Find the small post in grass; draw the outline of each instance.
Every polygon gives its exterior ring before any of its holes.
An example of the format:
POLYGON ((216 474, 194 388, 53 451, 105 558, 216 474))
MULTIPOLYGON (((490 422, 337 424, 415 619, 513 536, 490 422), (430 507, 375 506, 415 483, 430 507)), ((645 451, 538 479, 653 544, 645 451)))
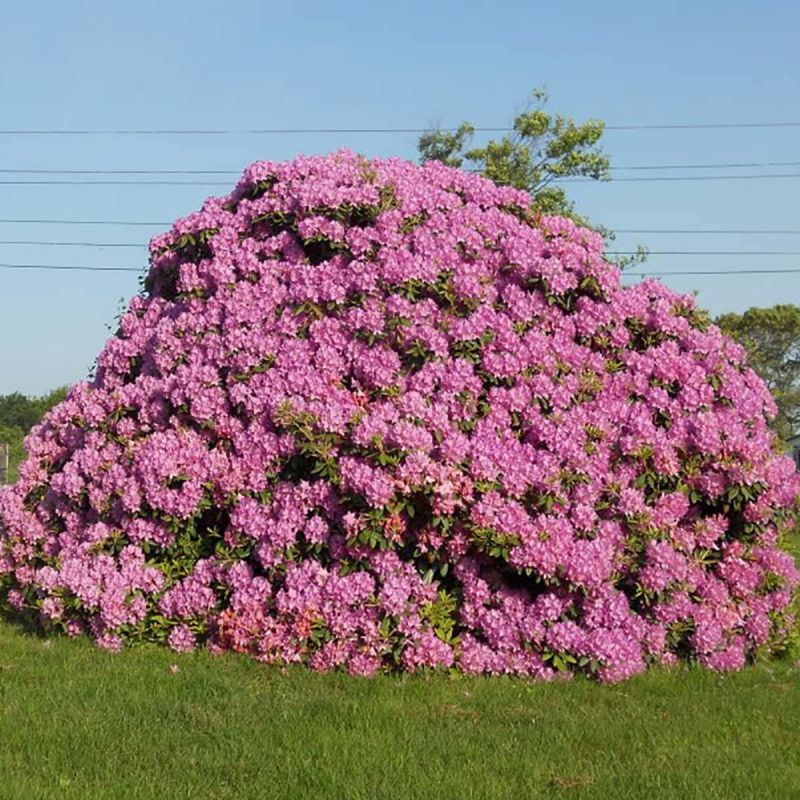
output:
POLYGON ((10 447, 8 443, 0 443, 0 485, 4 485, 8 482, 9 470, 9 453, 10 447))

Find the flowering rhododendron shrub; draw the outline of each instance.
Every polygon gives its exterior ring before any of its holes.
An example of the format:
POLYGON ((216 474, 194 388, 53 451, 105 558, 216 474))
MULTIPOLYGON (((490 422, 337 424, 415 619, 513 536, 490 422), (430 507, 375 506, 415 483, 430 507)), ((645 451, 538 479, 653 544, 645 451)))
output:
POLYGON ((432 162, 422 167, 398 160, 368 160, 342 151, 331 156, 250 165, 229 197, 215 198, 152 241, 150 274, 102 352, 92 382, 77 385, 30 435, 19 482, 0 498, 0 587, 11 612, 73 635, 86 632, 105 648, 117 649, 126 642, 163 641, 179 652, 203 645, 250 654, 259 660, 368 673, 452 666, 470 673, 513 673, 546 679, 579 671, 610 682, 683 657, 723 671, 784 647, 793 627, 790 606, 799 571, 778 545, 800 489, 791 459, 778 454, 766 424, 776 409, 764 385, 744 363, 743 349, 721 334, 693 304, 653 280, 623 288, 618 270, 603 259, 601 237, 562 218, 533 216, 526 194, 432 162))

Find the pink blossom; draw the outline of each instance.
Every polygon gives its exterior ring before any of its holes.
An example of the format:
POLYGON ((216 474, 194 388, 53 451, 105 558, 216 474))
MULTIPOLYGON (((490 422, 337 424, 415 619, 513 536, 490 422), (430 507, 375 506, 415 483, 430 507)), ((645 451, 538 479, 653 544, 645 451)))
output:
POLYGON ((94 379, 76 385, 30 434, 18 484, 0 490, 0 584, 9 607, 74 636, 86 631, 104 648, 119 649, 127 639, 165 641, 179 653, 198 646, 245 653, 260 661, 371 675, 379 671, 456 668, 470 673, 517 674, 548 680, 581 672, 613 682, 686 655, 715 670, 734 669, 779 644, 792 622, 790 606, 800 578, 795 561, 776 544, 796 509, 800 480, 790 459, 777 455, 769 424, 777 410, 768 390, 746 364, 744 351, 706 321, 690 296, 679 296, 654 279, 623 287, 617 268, 603 259, 603 237, 564 218, 532 215, 527 194, 433 162, 418 166, 396 159, 368 159, 345 152, 249 165, 230 194, 213 199, 151 240, 149 276, 98 357, 94 379))

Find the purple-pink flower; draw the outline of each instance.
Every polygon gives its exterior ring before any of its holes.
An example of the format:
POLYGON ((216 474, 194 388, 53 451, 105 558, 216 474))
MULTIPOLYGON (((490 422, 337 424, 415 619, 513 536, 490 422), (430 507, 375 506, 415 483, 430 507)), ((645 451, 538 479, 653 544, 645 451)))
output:
POLYGON ((79 384, 30 434, 19 483, 0 492, 0 593, 13 611, 116 651, 127 641, 165 641, 179 653, 197 647, 246 653, 259 660, 370 675, 380 670, 458 669, 471 673, 518 674, 546 680, 581 672, 609 682, 688 656, 717 671, 736 669, 760 653, 781 649, 793 622, 790 606, 800 573, 778 544, 796 509, 800 482, 790 459, 779 454, 768 426, 776 405, 737 347, 693 303, 653 280, 622 287, 618 270, 604 259, 602 237, 566 219, 534 215, 527 194, 435 163, 418 166, 395 159, 369 160, 343 150, 330 156, 251 164, 229 196, 214 198, 151 241, 149 275, 101 353, 93 381, 79 384))

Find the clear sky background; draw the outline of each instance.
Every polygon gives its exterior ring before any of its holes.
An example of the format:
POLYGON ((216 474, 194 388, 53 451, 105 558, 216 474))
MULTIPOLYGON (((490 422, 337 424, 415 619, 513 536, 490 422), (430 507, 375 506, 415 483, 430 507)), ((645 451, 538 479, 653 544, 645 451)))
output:
MULTIPOLYGON (((551 95, 550 110, 577 118, 599 117, 611 125, 637 124, 800 121, 800 4, 787 0, 676 3, 608 2, 541 3, 534 0, 405 2, 210 2, 206 1, 28 2, 0 2, 0 129, 395 128, 455 125, 465 119, 481 126, 507 126, 533 86, 546 85, 551 95)), ((33 395, 86 376, 124 300, 139 291, 137 274, 0 270, 0 394, 17 390, 33 395)), ((0 170, 240 169, 251 160, 328 152, 345 146, 369 155, 415 157, 416 134, 328 134, 204 136, 25 136, 0 134, 0 170)), ((625 182, 571 186, 579 211, 613 229, 798 229, 798 177, 753 180, 625 182)), ((122 220, 166 223, 197 208, 207 194, 225 192, 214 186, 0 185, 0 219, 122 220)), ((608 131, 604 142, 615 166, 800 161, 800 127, 712 130, 608 131)), ((147 239, 163 227, 40 225, 0 222, 0 241, 136 242, 140 249, 0 244, 0 262, 145 267, 147 239)), ((800 300, 800 274, 664 277, 676 291, 698 290, 701 304, 715 313, 800 300)), ((730 235, 626 234, 618 236, 618 250, 645 244, 652 250, 800 250, 800 235, 730 235)), ((646 271, 799 268, 800 256, 652 256, 646 271)), ((799 166, 613 173, 617 176, 800 173, 799 166)), ((3 172, 0 181, 70 178, 3 172)))

